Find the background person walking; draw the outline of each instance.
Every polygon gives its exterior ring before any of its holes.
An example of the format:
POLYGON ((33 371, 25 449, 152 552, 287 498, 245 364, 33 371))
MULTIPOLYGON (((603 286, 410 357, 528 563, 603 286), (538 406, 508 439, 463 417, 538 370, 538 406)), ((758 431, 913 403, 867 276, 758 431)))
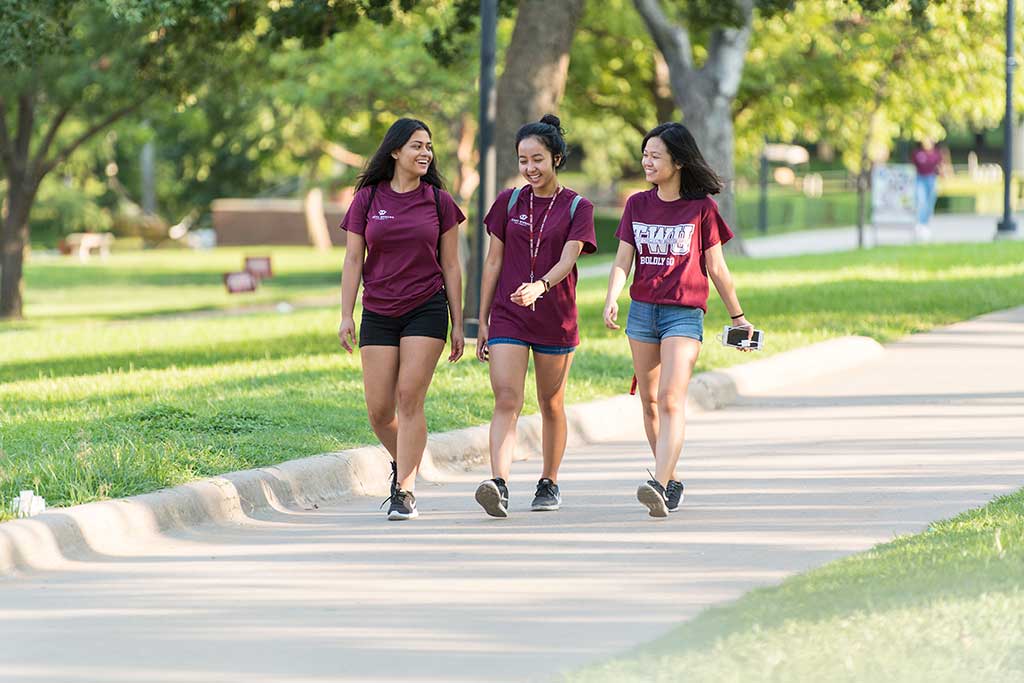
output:
POLYGON ((452 324, 450 362, 458 361, 464 349, 461 279, 457 226, 466 218, 447 191, 436 166, 429 128, 421 121, 402 117, 392 125, 357 182, 358 190, 340 227, 348 232, 342 280, 342 319, 338 333, 341 344, 350 354, 357 339, 353 313, 360 279, 364 285, 359 344, 363 371, 365 398, 371 427, 393 460, 389 520, 405 520, 418 516, 413 489, 426 442, 425 396, 447 337, 449 316, 452 324))
POLYGON ((924 139, 919 143, 911 154, 911 160, 917 172, 915 188, 916 192, 917 220, 915 227, 915 239, 922 241, 928 241, 931 237, 929 225, 935 206, 937 198, 937 177, 943 166, 943 157, 941 152, 930 139, 924 139))
POLYGON ((636 495, 654 517, 665 517, 682 503, 684 486, 675 469, 683 447, 685 431, 685 406, 689 380, 701 348, 710 276, 735 325, 753 328, 743 315, 721 246, 733 236, 710 195, 720 192, 724 185, 704 159, 689 131, 680 123, 666 123, 647 133, 642 146, 642 164, 646 179, 653 187, 628 198, 616 235, 621 241, 611 270, 604 311, 605 326, 617 330, 618 298, 635 260, 636 268, 630 292, 631 303, 626 327, 643 411, 645 430, 656 463, 654 478, 640 485, 636 495))
POLYGON ((556 171, 564 164, 567 152, 559 118, 548 114, 538 122, 525 125, 517 132, 516 143, 520 172, 529 185, 500 193, 484 220, 491 237, 482 275, 477 354, 481 361, 488 362, 495 404, 490 430, 489 445, 493 479, 481 482, 474 497, 490 516, 508 516, 508 482, 516 437, 516 424, 524 402, 524 387, 531 349, 535 367, 537 398, 542 418, 543 472, 530 508, 535 511, 558 510, 562 502, 557 475, 565 451, 567 428, 563 398, 575 348, 579 345, 575 291, 577 280, 576 262, 580 254, 597 251, 592 204, 572 190, 560 185, 556 171))

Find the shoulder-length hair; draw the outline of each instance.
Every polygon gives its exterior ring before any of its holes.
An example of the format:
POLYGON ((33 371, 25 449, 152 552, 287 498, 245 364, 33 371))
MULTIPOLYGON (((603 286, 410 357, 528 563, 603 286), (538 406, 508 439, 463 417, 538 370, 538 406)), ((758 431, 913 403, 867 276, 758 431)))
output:
POLYGON ((641 149, 642 154, 649 140, 654 137, 659 137, 668 149, 674 162, 680 166, 680 196, 689 199, 697 199, 721 192, 724 188, 724 183, 717 173, 713 170, 704 158, 692 134, 683 124, 675 122, 661 124, 653 129, 644 137, 641 149))
MULTIPOLYGON (((403 147, 417 130, 423 130, 432 137, 429 127, 422 121, 410 118, 400 118, 391 125, 377 149, 358 178, 356 186, 357 190, 368 186, 372 186, 382 181, 389 181, 394 178, 395 166, 395 159, 391 156, 394 151, 403 147)), ((436 168, 436 155, 431 160, 427 171, 422 180, 440 189, 445 189, 444 179, 436 168)))

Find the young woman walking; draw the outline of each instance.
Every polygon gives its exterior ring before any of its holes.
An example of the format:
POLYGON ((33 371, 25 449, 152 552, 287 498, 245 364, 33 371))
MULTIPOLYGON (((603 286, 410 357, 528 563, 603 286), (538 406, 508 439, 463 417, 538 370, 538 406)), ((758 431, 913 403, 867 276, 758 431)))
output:
POLYGON ((430 130, 422 121, 402 117, 391 126, 358 181, 357 192, 340 227, 348 232, 342 280, 342 319, 338 334, 342 346, 351 354, 357 339, 353 314, 358 286, 363 283, 363 309, 358 342, 362 362, 365 397, 371 427, 393 460, 390 505, 387 516, 392 521, 418 517, 413 489, 427 438, 424 404, 426 393, 447 337, 449 316, 452 324, 450 362, 458 361, 464 349, 461 279, 457 226, 466 218, 448 192, 436 167, 430 130))
POLYGON ((691 133, 680 123, 661 124, 646 135, 642 147, 642 164, 646 179, 654 187, 628 198, 616 235, 621 241, 611 270, 603 317, 606 327, 617 330, 618 299, 634 261, 636 268, 630 292, 631 303, 626 327, 642 406, 646 433, 656 464, 654 478, 640 485, 636 496, 653 517, 664 517, 679 508, 685 487, 675 469, 684 443, 686 395, 691 374, 701 348, 710 276, 735 326, 753 328, 743 314, 721 246, 733 236, 710 195, 720 192, 724 184, 703 158, 691 133))
POLYGON ((481 483, 474 497, 490 516, 507 518, 509 507, 508 481, 516 437, 516 424, 523 405, 525 379, 532 349, 535 368, 537 398, 542 417, 543 469, 531 507, 533 511, 558 510, 562 501, 558 483, 559 467, 564 454, 567 430, 563 398, 575 347, 579 344, 575 291, 577 279, 576 262, 580 254, 597 251, 592 203, 558 182, 557 170, 564 165, 567 150, 558 118, 547 114, 540 121, 522 126, 515 139, 520 171, 528 185, 501 192, 485 217, 486 228, 492 236, 482 275, 477 353, 479 360, 488 362, 495 404, 490 430, 490 457, 493 478, 481 483))

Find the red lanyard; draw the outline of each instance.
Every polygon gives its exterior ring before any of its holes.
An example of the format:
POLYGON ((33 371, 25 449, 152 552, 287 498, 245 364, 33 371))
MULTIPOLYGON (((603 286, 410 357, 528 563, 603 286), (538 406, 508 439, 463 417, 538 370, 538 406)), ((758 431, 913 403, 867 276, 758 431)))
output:
POLYGON ((534 193, 532 187, 530 192, 529 211, 529 217, 530 231, 529 235, 530 243, 530 283, 534 282, 535 278, 535 266, 539 250, 541 239, 547 219, 553 210, 556 199, 562 188, 563 187, 559 184, 552 198, 547 211, 544 215, 537 236, 536 245, 534 242, 534 193))

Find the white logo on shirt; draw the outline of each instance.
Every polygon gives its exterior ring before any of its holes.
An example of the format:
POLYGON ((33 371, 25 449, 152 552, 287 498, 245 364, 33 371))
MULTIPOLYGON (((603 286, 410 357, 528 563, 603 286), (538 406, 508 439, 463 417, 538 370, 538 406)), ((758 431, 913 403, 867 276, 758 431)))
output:
POLYGON ((682 224, 669 226, 643 223, 634 221, 632 224, 636 246, 640 260, 640 265, 674 266, 675 262, 674 256, 686 256, 690 252, 692 238, 695 228, 695 224, 682 224))
POLYGON ((509 222, 523 227, 530 227, 530 223, 527 221, 528 215, 526 214, 519 214, 518 218, 512 217, 509 222))
POLYGON ((370 218, 378 221, 393 220, 395 217, 387 214, 387 209, 381 209, 377 211, 377 215, 371 215, 370 218))

